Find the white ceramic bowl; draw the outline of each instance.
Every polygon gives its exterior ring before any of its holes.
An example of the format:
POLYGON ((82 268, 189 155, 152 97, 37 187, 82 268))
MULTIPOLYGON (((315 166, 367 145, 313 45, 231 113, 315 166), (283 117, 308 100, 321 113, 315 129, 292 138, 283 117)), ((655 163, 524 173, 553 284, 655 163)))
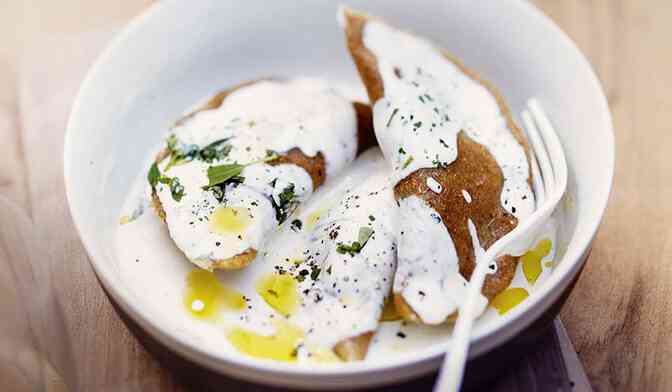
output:
MULTIPOLYGON (((107 48, 87 75, 71 114, 65 145, 65 178, 68 198, 73 217, 99 279, 117 304, 151 335, 182 356, 218 372, 270 384, 310 388, 371 385, 392 382, 416 376, 435 368, 448 345, 444 341, 400 359, 307 369, 288 364, 259 361, 240 355, 225 355, 192 344, 146 317, 120 280, 113 237, 122 204, 150 149, 157 145, 171 121, 188 106, 218 89, 244 80, 273 75, 302 75, 323 76, 343 85, 354 86, 354 94, 364 95, 356 71, 345 47, 343 34, 336 21, 337 1, 244 1, 201 0, 197 2, 167 1, 155 5, 125 28, 107 48)), ((558 241, 568 246, 555 270, 526 301, 496 322, 475 330, 471 354, 472 358, 506 342, 546 311, 568 287, 581 268, 607 204, 614 168, 614 142, 610 115, 603 92, 588 62, 564 33, 529 3, 513 0, 487 1, 457 0, 438 2, 434 0, 408 1, 372 0, 347 2, 352 6, 386 18, 392 23, 427 37, 458 55, 463 61, 499 87, 516 114, 528 97, 539 97, 560 133, 570 167, 570 196, 573 203, 558 241)))

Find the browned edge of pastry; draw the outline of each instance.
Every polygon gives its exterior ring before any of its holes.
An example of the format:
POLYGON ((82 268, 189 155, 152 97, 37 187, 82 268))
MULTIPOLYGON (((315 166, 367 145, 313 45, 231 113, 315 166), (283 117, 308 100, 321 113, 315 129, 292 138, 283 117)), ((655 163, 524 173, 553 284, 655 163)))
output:
POLYGON ((357 336, 343 340, 335 345, 333 350, 339 358, 345 361, 354 361, 363 360, 366 356, 369 346, 374 334, 373 332, 367 332, 357 336))

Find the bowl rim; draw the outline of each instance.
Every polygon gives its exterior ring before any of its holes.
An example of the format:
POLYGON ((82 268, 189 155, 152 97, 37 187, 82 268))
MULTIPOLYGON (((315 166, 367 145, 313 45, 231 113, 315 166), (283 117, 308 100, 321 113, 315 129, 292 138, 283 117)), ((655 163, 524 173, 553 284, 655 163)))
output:
MULTIPOLYGON (((411 352, 406 356, 372 362, 353 362, 330 366, 304 364, 298 365, 254 358, 239 354, 215 354, 186 340, 155 323, 143 314, 141 307, 135 306, 124 290, 117 287, 109 276, 91 239, 84 231, 84 216, 73 202, 75 190, 72 182, 74 166, 71 152, 79 122, 78 115, 84 105, 82 97, 91 88, 103 64, 148 20, 178 0, 153 3, 126 24, 106 46, 89 69, 75 98, 67 124, 64 148, 64 177, 67 201, 75 227, 88 255, 88 259, 103 288, 126 313, 145 330, 164 345, 182 356, 207 368, 220 372, 238 370, 237 374, 231 375, 249 379, 251 372, 261 371, 284 376, 344 376, 399 369, 431 361, 438 365, 438 359, 449 349, 450 341, 437 343, 424 349, 411 352)), ((509 7, 517 7, 518 11, 538 20, 557 35, 560 42, 576 55, 580 62, 579 66, 587 70, 591 85, 599 94, 599 112, 595 114, 603 125, 606 137, 603 141, 607 166, 607 186, 600 190, 598 201, 600 209, 583 237, 571 240, 577 245, 563 256, 564 261, 558 264, 554 271, 529 298, 504 316, 488 330, 472 336, 469 357, 474 358, 511 339, 540 316, 561 293, 580 269, 605 213, 613 185, 615 154, 614 130, 610 111, 604 92, 592 66, 569 36, 547 16, 533 5, 524 0, 509 0, 509 7)))

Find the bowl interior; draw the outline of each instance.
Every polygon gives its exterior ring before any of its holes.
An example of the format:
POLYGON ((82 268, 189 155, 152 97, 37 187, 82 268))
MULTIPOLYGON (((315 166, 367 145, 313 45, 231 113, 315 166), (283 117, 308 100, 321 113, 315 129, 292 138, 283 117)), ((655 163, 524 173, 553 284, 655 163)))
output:
MULTIPOLYGON (((215 357, 205 348, 188 346, 157 324, 144 318, 120 280, 113 238, 121 207, 138 173, 144 167, 148 152, 159 143, 173 120, 188 107, 216 90, 245 80, 268 76, 308 75, 328 78, 352 95, 363 99, 365 95, 345 46, 343 34, 336 20, 337 3, 324 1, 269 2, 254 0, 244 2, 203 1, 196 6, 189 2, 169 1, 155 6, 125 29, 104 53, 88 75, 73 110, 66 139, 65 160, 66 185, 73 217, 100 279, 119 304, 151 332, 187 356, 221 370, 236 365, 297 374, 306 371, 259 363, 236 357, 215 357)), ((500 324, 476 333, 476 346, 490 338, 489 347, 497 343, 496 335, 511 336, 533 307, 542 307, 572 276, 597 227, 607 202, 613 169, 613 138, 609 113, 601 90, 589 65, 565 35, 529 4, 512 0, 474 4, 470 0, 416 1, 411 8, 406 1, 370 0, 347 3, 429 38, 462 58, 465 64, 498 86, 516 114, 532 95, 540 99, 560 133, 570 168, 570 204, 559 240, 566 248, 556 270, 541 289, 500 324)), ((439 353, 444 346, 438 345, 402 361, 323 371, 333 375, 402 366, 424 361, 439 353)))

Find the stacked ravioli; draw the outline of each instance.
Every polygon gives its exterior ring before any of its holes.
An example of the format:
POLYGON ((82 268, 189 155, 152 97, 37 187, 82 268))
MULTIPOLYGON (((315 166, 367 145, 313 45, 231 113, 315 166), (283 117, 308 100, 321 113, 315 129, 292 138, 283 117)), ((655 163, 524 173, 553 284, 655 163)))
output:
MULTIPOLYGON (((486 249, 534 211, 534 195, 531 188, 526 139, 511 119, 508 108, 496 90, 444 51, 425 40, 392 27, 379 20, 346 9, 342 15, 348 47, 373 105, 373 121, 376 138, 389 167, 386 186, 380 186, 387 200, 375 200, 372 212, 357 204, 349 206, 350 212, 343 212, 351 195, 330 214, 325 227, 342 224, 341 215, 351 216, 349 239, 334 238, 321 250, 328 255, 326 265, 348 273, 323 277, 312 292, 324 293, 319 304, 308 303, 306 313, 313 315, 319 307, 323 314, 307 325, 317 341, 332 348, 344 360, 359 360, 365 357, 386 300, 392 300, 399 315, 410 322, 432 325, 453 321, 466 292, 467 280, 475 268, 477 250, 486 249), (355 228, 362 227, 366 214, 381 214, 388 215, 375 230, 377 243, 368 250, 371 239, 357 252, 346 252, 352 248, 342 246, 356 241, 355 228), (347 300, 354 290, 360 298, 354 304, 347 300), (381 249, 396 250, 392 258, 381 249), (366 283, 353 286, 353 278, 366 283), (345 252, 333 252, 340 245, 345 252)), ((510 285, 519 258, 505 254, 493 262, 482 292, 481 311, 500 292, 510 285)), ((354 190, 353 195, 368 194, 378 181, 375 176, 354 190)))
MULTIPOLYGON (((304 330, 307 344, 331 349, 344 360, 361 360, 365 357, 387 301, 391 301, 401 317, 410 322, 435 325, 453 321, 466 292, 466 284, 477 262, 476 254, 490 246, 535 211, 526 142, 499 93, 449 54, 428 41, 359 13, 344 9, 342 16, 347 44, 369 97, 373 109, 347 101, 324 83, 306 79, 252 82, 220 93, 203 106, 179 121, 149 173, 155 208, 167 224, 172 239, 189 260, 206 269, 242 268, 254 259, 268 234, 284 222, 326 180, 343 171, 357 154, 376 139, 387 164, 345 195, 312 232, 311 261, 321 273, 302 295, 302 306, 290 319, 304 330)), ((506 254, 493 261, 482 292, 481 309, 512 282, 519 258, 506 254)))

